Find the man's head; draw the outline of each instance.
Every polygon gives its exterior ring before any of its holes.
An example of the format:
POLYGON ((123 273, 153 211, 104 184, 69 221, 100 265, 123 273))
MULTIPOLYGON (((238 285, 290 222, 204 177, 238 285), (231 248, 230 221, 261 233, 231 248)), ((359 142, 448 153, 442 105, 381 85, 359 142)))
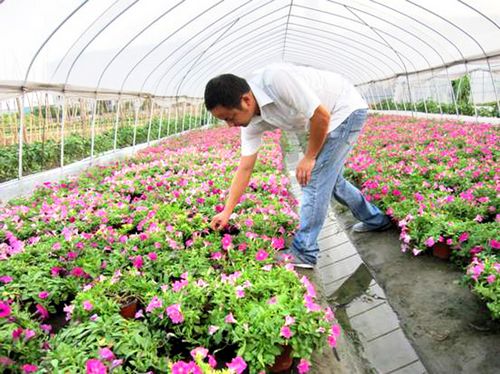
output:
POLYGON ((226 121, 230 127, 246 127, 249 123, 253 116, 259 113, 259 109, 256 101, 246 80, 231 74, 224 74, 211 79, 206 86, 204 96, 206 108, 217 118, 226 121))

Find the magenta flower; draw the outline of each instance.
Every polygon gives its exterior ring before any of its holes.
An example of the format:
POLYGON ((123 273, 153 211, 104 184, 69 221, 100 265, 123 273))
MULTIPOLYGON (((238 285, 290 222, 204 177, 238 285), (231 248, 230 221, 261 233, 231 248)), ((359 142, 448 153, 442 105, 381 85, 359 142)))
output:
POLYGON ((310 366, 309 362, 305 359, 301 359, 298 365, 297 364, 297 369, 299 373, 299 374, 303 374, 309 372, 310 368, 310 366))
POLYGON ((9 316, 11 314, 11 310, 10 306, 7 302, 1 301, 0 302, 0 318, 5 318, 9 316))
POLYGON ((429 237, 425 242, 425 245, 428 247, 432 247, 435 243, 434 239, 433 237, 429 237))
POLYGON ((33 373, 37 371, 38 369, 39 368, 35 365, 31 364, 24 364, 22 367, 23 372, 26 373, 33 373))
POLYGON ((86 374, 107 374, 107 368, 100 360, 96 359, 88 359, 86 363, 86 374))
POLYGON ((279 250, 284 248, 285 246, 285 242, 284 238, 277 238, 273 237, 271 240, 271 244, 274 249, 279 250))
POLYGON ((218 252, 213 252, 211 255, 211 259, 214 260, 218 260, 222 258, 223 257, 222 253, 217 251, 218 252))
POLYGON ((22 334, 23 334, 24 330, 22 327, 18 327, 12 331, 12 336, 13 340, 18 340, 22 334))
POLYGON ((255 258, 258 261, 262 261, 266 260, 269 256, 269 254, 263 249, 258 249, 260 250, 256 253, 255 258))
POLYGON ((486 279, 488 284, 492 284, 494 281, 495 283, 496 277, 494 274, 492 274, 488 276, 487 277, 486 279))
POLYGON ((39 293, 38 296, 38 297, 42 299, 46 299, 49 295, 50 294, 46 291, 43 291, 39 293))
POLYGON ((180 309, 180 304, 174 304, 166 308, 166 312, 167 314, 174 324, 182 323, 184 321, 184 317, 180 309))
POLYGON ((25 336, 24 338, 26 342, 27 341, 36 336, 36 332, 35 331, 30 329, 26 329, 24 332, 25 336))
POLYGON ((138 269, 139 269, 143 267, 143 261, 142 256, 139 255, 135 257, 133 261, 133 266, 138 269))
POLYGON ((468 232, 463 232, 459 237, 458 241, 460 242, 458 243, 461 243, 468 240, 469 236, 468 232))
POLYGON ((229 249, 232 244, 232 238, 229 234, 225 234, 222 239, 221 241, 222 245, 222 248, 225 250, 229 249))
POLYGON ((244 372, 247 366, 246 362, 242 358, 238 356, 231 361, 231 363, 227 363, 226 366, 230 369, 235 371, 237 373, 235 374, 240 374, 244 372))
POLYGON ((281 328, 280 335, 287 339, 291 338, 293 334, 289 326, 284 326, 281 328))
POLYGON ((493 239, 491 239, 490 244, 491 248, 496 249, 500 249, 500 241, 493 239))
POLYGON ((340 336, 341 330, 341 328, 339 324, 333 324, 331 327, 331 331, 332 335, 336 337, 340 336))
POLYGON ((148 254, 149 259, 152 261, 156 261, 158 257, 156 253, 154 252, 152 252, 148 254))
POLYGON ((1 276, 0 278, 0 282, 4 283, 5 284, 12 282, 13 278, 9 276, 1 276))

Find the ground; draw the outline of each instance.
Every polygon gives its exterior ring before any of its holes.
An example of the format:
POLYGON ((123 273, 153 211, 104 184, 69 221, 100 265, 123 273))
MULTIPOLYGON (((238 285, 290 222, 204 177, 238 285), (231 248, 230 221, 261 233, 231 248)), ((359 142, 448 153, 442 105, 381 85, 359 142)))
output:
POLYGON ((350 227, 357 222, 350 212, 338 204, 334 204, 334 211, 366 264, 370 273, 384 290, 390 304, 400 318, 401 326, 429 373, 473 373, 488 374, 498 373, 500 369, 500 321, 492 321, 485 304, 460 283, 463 273, 449 262, 427 255, 414 256, 400 251, 399 232, 396 227, 383 233, 353 233, 350 227))

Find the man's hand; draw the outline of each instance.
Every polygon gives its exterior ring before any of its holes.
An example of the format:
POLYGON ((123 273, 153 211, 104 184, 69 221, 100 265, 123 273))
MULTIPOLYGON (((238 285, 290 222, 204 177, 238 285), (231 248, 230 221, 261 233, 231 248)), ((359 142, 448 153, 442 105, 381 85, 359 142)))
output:
POLYGON ((296 169, 296 176, 297 180, 302 187, 306 186, 310 181, 313 168, 314 168, 316 161, 314 158, 310 158, 306 156, 299 162, 299 163, 296 169))
POLYGON ((213 230, 217 230, 218 231, 222 229, 228 224, 230 215, 223 211, 215 216, 213 218, 210 224, 210 226, 213 230))

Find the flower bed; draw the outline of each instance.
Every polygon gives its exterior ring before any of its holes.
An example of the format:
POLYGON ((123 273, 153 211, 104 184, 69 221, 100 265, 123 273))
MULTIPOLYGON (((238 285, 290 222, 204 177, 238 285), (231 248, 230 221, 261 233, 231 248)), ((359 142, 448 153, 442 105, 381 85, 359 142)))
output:
POLYGON ((116 373, 158 372, 191 373, 212 372, 253 373, 268 370, 286 346, 291 347, 300 373, 308 372, 311 355, 328 344, 334 347, 339 331, 332 310, 318 306, 314 286, 287 264, 279 265, 272 261, 274 251, 282 248, 297 226, 296 201, 287 193, 288 179, 280 174, 282 167, 279 133, 269 134, 250 184, 250 192, 243 196, 234 216, 234 224, 222 233, 209 230, 210 218, 222 208, 230 181, 238 160, 238 131, 224 129, 190 133, 189 138, 178 138, 140 153, 135 159, 108 167, 93 168, 77 179, 56 184, 46 183, 29 198, 16 199, 0 212, 0 368, 17 372, 59 372, 116 373), (124 305, 133 307, 132 318, 125 318, 124 305))
POLYGON ((440 122, 416 118, 389 116, 371 116, 355 150, 347 163, 346 175, 361 187, 367 197, 385 210, 398 224, 401 230, 401 251, 410 251, 415 255, 434 249, 438 246, 448 246, 451 251, 451 259, 464 268, 468 267, 465 279, 479 296, 485 299, 493 317, 500 318, 500 265, 497 260, 500 234, 499 196, 498 127, 488 124, 465 124, 452 121, 440 122), (488 273, 483 275, 480 269, 488 269, 488 273), (490 264, 478 268, 477 264, 483 263, 490 264))

